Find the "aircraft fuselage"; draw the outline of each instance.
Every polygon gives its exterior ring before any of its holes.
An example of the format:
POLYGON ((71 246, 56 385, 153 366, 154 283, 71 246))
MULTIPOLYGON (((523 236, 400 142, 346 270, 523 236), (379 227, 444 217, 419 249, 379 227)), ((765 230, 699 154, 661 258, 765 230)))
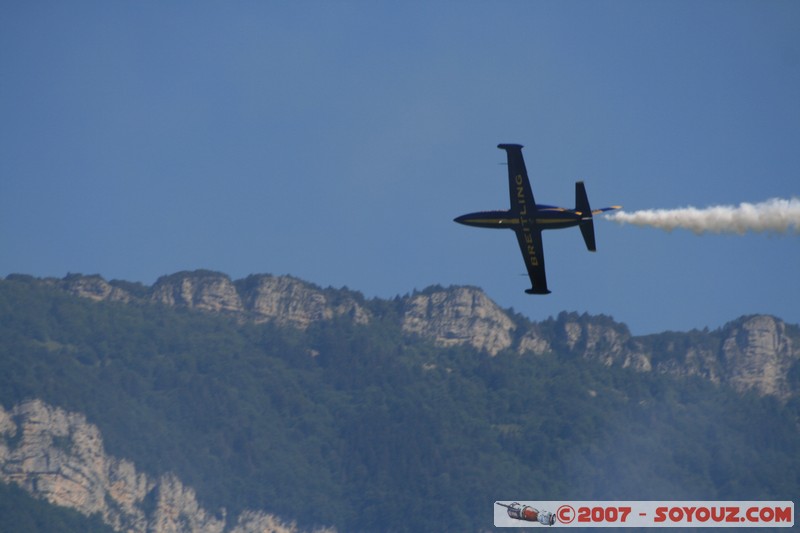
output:
POLYGON ((536 204, 535 219, 527 218, 522 214, 506 210, 486 211, 471 213, 456 218, 455 221, 462 224, 476 227, 518 229, 533 222, 541 230, 566 228, 576 226, 580 224, 583 216, 582 212, 555 206, 536 204))

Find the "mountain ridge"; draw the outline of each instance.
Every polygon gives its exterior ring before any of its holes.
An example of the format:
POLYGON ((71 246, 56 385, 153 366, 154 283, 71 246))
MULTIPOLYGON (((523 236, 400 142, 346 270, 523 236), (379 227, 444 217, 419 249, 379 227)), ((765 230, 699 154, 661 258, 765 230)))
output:
MULTIPOLYGON (((555 318, 536 323, 511 310, 503 310, 479 288, 470 286, 433 286, 393 299, 403 332, 433 341, 439 347, 467 345, 492 355, 509 350, 521 355, 540 355, 555 350, 643 372, 657 372, 681 376, 697 376, 717 384, 727 384, 741 393, 752 391, 763 396, 773 396, 784 402, 800 395, 795 374, 800 373, 800 328, 769 315, 752 315, 738 318, 713 331, 667 332, 642 336, 633 336, 627 326, 606 316, 562 312, 555 318), (681 334, 693 337, 693 346, 677 338, 681 334), (657 351, 665 351, 669 356, 656 356, 657 351)), ((68 274, 64 279, 30 278, 71 294, 96 301, 154 304, 229 315, 256 323, 270 322, 303 330, 313 323, 341 318, 364 326, 376 319, 382 311, 372 309, 369 301, 356 291, 321 287, 295 277, 256 273, 240 280, 233 280, 225 274, 208 270, 179 272, 161 277, 150 287, 118 280, 107 281, 99 275, 68 274)))
POLYGON ((235 281, 220 273, 201 271, 167 275, 152 286, 72 274, 61 280, 14 276, 0 282, 0 395, 0 477, 50 501, 77 506, 84 514, 100 514, 120 531, 182 531, 279 530, 275 524, 309 530, 322 524, 343 531, 485 531, 480 509, 499 494, 546 499, 661 499, 781 499, 796 491, 798 431, 798 327, 764 315, 743 316, 714 331, 667 332, 638 337, 610 317, 565 312, 539 323, 499 307, 477 287, 433 287, 388 300, 370 299, 347 289, 325 289, 295 278, 259 275, 235 281))

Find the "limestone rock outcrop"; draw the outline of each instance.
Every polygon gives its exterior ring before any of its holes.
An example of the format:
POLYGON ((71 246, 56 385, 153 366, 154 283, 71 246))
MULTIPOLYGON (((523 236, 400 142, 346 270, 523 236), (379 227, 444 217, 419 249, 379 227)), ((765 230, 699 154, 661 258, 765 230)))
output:
POLYGON ((159 278, 151 287, 141 287, 141 294, 134 294, 126 290, 124 284, 117 282, 108 282, 98 275, 84 276, 72 273, 62 280, 45 280, 47 284, 54 285, 71 294, 96 301, 105 301, 151 303, 215 313, 224 313, 261 323, 274 322, 279 325, 305 329, 313 322, 343 317, 357 324, 368 324, 372 316, 356 294, 346 290, 324 289, 290 276, 253 275, 241 280, 233 281, 226 274, 205 270, 179 272, 159 278))
POLYGON ((273 321, 280 325, 288 325, 303 329, 307 328, 312 322, 331 319, 335 317, 344 316, 350 317, 355 324, 367 324, 371 320, 368 311, 353 298, 338 291, 340 298, 331 298, 312 285, 292 277, 287 276, 253 275, 237 283, 243 297, 245 310, 252 315, 256 322, 273 321))
POLYGON ((721 359, 725 368, 726 380, 737 390, 741 392, 753 390, 760 395, 770 395, 785 399, 793 393, 787 377, 790 369, 800 356, 798 348, 786 334, 786 325, 771 316, 753 316, 736 323, 728 325, 726 337, 723 342, 721 350, 721 359))
POLYGON ((225 275, 207 271, 198 271, 193 273, 183 272, 159 278, 152 288, 151 300, 166 305, 216 312, 240 312, 244 310, 241 299, 232 281, 225 275))
POLYGON ((62 289, 71 294, 96 301, 106 300, 111 301, 129 302, 132 299, 130 294, 121 288, 115 287, 98 275, 85 276, 79 275, 69 275, 58 283, 62 289))
POLYGON ((513 321, 480 289, 468 287, 458 287, 421 293, 408 298, 405 305, 402 327, 404 331, 433 339, 436 344, 442 346, 451 346, 465 343, 494 355, 512 345, 512 332, 516 327, 513 321))
MULTIPOLYGON (((0 407, 0 481, 17 484, 30 493, 53 504, 72 508, 86 515, 99 514, 114 530, 135 533, 222 533, 227 527, 225 513, 219 518, 201 507, 192 488, 186 486, 173 474, 165 473, 156 479, 140 473, 130 461, 106 455, 99 429, 88 422, 82 414, 70 413, 37 400, 22 402, 8 411, 0 407)), ((229 531, 244 533, 269 531, 275 533, 296 533, 300 531, 294 523, 286 523, 274 516, 261 511, 248 511, 240 515, 229 531)))

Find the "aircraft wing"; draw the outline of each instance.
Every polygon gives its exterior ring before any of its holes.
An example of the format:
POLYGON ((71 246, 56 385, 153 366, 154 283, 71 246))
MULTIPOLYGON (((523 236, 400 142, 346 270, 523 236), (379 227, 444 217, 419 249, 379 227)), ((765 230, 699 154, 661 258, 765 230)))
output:
POLYGON ((522 227, 514 230, 515 232, 526 267, 532 285, 531 289, 524 291, 529 294, 549 294, 550 292, 547 287, 541 232, 538 228, 532 227, 522 227))
POLYGON ((510 202, 513 215, 519 217, 519 225, 514 229, 532 285, 531 289, 525 291, 530 294, 547 294, 551 292, 547 289, 541 231, 536 222, 536 205, 530 184, 521 150, 523 146, 516 144, 501 144, 497 146, 507 152, 510 202))
POLYGON ((532 192, 524 160, 521 151, 523 145, 513 144, 499 144, 498 148, 505 150, 507 155, 509 186, 511 210, 515 212, 523 206, 527 204, 532 205, 534 209, 536 204, 532 192))

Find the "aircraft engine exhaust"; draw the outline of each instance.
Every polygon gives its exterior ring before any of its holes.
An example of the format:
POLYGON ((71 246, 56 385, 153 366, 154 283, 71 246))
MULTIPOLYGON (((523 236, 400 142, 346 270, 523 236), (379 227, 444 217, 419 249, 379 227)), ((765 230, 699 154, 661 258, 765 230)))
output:
POLYGON ((737 206, 713 206, 701 209, 690 207, 675 209, 661 209, 634 211, 630 213, 622 211, 606 215, 606 219, 622 224, 629 224, 654 227, 669 231, 679 228, 690 230, 699 235, 706 232, 743 234, 749 231, 756 232, 787 233, 792 227, 795 233, 800 234, 800 198, 782 199, 775 198, 759 203, 742 203, 737 206))

